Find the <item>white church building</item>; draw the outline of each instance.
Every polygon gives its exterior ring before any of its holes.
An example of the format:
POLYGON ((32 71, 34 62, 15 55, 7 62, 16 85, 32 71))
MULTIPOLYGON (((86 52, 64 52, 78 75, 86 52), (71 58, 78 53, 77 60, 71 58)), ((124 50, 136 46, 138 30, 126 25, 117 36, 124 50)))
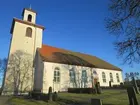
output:
MULTIPOLYGON (((53 91, 67 91, 69 87, 70 88, 92 88, 93 86, 96 82, 100 82, 100 86, 104 86, 107 87, 109 86, 109 82, 110 80, 112 85, 119 85, 122 81, 123 83, 122 71, 121 69, 95 56, 85 54, 77 52, 75 52, 51 46, 44 44, 42 44, 42 38, 44 27, 40 25, 36 24, 36 17, 37 13, 31 9, 24 8, 22 15, 22 19, 20 19, 14 18, 12 23, 11 32, 11 44, 10 44, 8 60, 7 69, 4 77, 3 86, 3 93, 8 92, 13 92, 15 91, 15 87, 20 91, 29 91, 33 90, 38 91, 45 93, 47 93, 50 86, 53 88, 53 91), (11 66, 10 59, 13 53, 14 54, 16 51, 20 51, 27 53, 31 56, 31 65, 29 71, 27 71, 29 76, 24 80, 21 82, 22 78, 26 76, 23 74, 23 70, 21 73, 20 68, 22 68, 26 66, 24 65, 20 65, 18 62, 18 65, 14 66, 15 63, 16 65, 17 60, 12 63, 13 65, 11 66), (19 88, 22 87, 26 87, 27 88, 26 89, 21 88, 20 90, 19 88), (13 72, 13 74, 12 75, 9 73, 13 72), (11 67, 14 68, 14 69, 9 68, 11 67), (26 80, 27 80, 27 82, 23 82, 26 80), (27 87, 26 86, 28 83, 27 87)), ((28 57, 24 57, 24 59, 28 59, 28 57)), ((24 62, 21 59, 20 62, 24 62)), ((27 70, 26 68, 24 69, 27 70)))

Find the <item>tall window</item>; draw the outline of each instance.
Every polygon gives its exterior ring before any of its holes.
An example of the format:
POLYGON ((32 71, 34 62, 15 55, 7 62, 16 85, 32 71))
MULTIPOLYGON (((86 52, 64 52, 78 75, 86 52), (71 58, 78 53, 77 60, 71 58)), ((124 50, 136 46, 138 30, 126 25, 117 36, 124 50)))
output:
POLYGON ((82 70, 82 78, 81 76, 82 81, 82 85, 85 89, 86 86, 87 80, 87 74, 86 70, 82 70))
POLYGON ((26 30, 26 36, 28 37, 32 37, 32 28, 28 27, 26 30))
POLYGON ((82 80, 83 82, 87 82, 87 74, 86 70, 82 70, 82 80))
POLYGON ((113 82, 113 76, 111 72, 110 75, 110 81, 113 82))
POLYGON ((70 84, 74 87, 72 88, 77 87, 76 78, 75 70, 74 69, 70 69, 72 70, 69 70, 70 82, 70 84))
POLYGON ((119 75, 117 72, 116 75, 117 82, 120 82, 119 75))
POLYGON ((102 79, 105 84, 106 81, 106 77, 105 72, 102 72, 102 79))
POLYGON ((60 69, 59 68, 55 68, 54 73, 54 82, 60 82, 60 69))
POLYGON ((29 14, 28 17, 28 21, 31 22, 32 20, 32 15, 29 14))
POLYGON ((75 71, 73 70, 68 71, 71 73, 69 73, 70 77, 70 82, 74 83, 75 81, 75 71))

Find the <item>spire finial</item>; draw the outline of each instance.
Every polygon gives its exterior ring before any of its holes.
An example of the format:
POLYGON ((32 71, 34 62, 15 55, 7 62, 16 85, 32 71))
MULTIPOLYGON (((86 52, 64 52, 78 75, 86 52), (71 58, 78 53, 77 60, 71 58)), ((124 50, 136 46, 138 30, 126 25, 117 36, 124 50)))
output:
POLYGON ((31 8, 31 3, 29 8, 30 10, 31 8))

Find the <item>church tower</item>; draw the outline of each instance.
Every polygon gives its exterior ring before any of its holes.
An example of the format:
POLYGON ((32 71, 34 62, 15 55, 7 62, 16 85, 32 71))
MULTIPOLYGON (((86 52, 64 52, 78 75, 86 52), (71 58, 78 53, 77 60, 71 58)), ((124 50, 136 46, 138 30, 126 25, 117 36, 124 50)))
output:
POLYGON ((27 53, 32 55, 33 56, 35 55, 36 49, 37 48, 41 48, 42 46, 42 35, 44 28, 45 27, 36 24, 36 17, 37 13, 31 9, 27 9, 25 8, 22 13, 22 20, 15 18, 14 17, 11 29, 12 38, 11 42, 10 53, 12 53, 16 51, 17 50, 21 50, 27 53))
MULTIPOLYGON (((11 55, 19 51, 23 52, 31 56, 31 61, 32 66, 30 67, 30 71, 33 71, 33 63, 37 48, 41 48, 42 46, 42 36, 44 28, 43 26, 39 25, 36 24, 36 17, 37 13, 34 10, 25 8, 22 13, 22 19, 14 18, 13 19, 12 25, 10 33, 12 34, 11 38, 11 42, 9 51, 8 60, 7 68, 6 72, 4 76, 3 86, 3 93, 7 91, 7 92, 9 91, 13 92, 17 90, 23 91, 23 88, 22 90, 18 89, 15 89, 16 86, 13 86, 14 82, 17 83, 18 87, 23 87, 22 84, 24 83, 18 83, 24 76, 25 75, 21 73, 24 72, 24 70, 20 71, 20 69, 19 67, 9 68, 11 67, 10 62, 11 55), (20 77, 15 71, 19 71, 21 72, 20 77), (16 74, 17 74, 17 77, 12 77, 13 74, 16 74), (19 81, 15 81, 14 79, 19 79, 19 81), (11 73, 11 72, 13 72, 12 76, 11 73), (10 74, 11 76, 10 78, 10 74)), ((29 90, 32 89, 33 83, 33 79, 34 78, 30 79, 27 81, 31 81, 31 86, 28 87, 31 88, 27 90, 31 91, 29 90)), ((24 64, 20 65, 20 67, 24 68, 23 67, 27 66, 27 62, 25 66, 24 64)), ((27 75, 32 74, 33 76, 33 72, 31 72, 27 75)), ((12 67, 15 66, 13 63, 12 67)), ((24 59, 26 60, 26 56, 24 59)), ((24 69, 27 70, 27 68, 24 69)), ((14 62, 16 62, 15 60, 14 62)), ((22 64, 22 61, 21 62, 22 64)))

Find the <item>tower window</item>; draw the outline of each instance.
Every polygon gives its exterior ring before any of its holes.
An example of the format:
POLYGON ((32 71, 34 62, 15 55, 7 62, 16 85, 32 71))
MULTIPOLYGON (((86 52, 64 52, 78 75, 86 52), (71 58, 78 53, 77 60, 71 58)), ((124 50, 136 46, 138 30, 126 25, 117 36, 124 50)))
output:
POLYGON ((28 37, 32 37, 32 29, 28 27, 26 30, 26 36, 28 37))
POLYGON ((31 22, 32 20, 32 15, 29 14, 28 17, 28 21, 31 22))

